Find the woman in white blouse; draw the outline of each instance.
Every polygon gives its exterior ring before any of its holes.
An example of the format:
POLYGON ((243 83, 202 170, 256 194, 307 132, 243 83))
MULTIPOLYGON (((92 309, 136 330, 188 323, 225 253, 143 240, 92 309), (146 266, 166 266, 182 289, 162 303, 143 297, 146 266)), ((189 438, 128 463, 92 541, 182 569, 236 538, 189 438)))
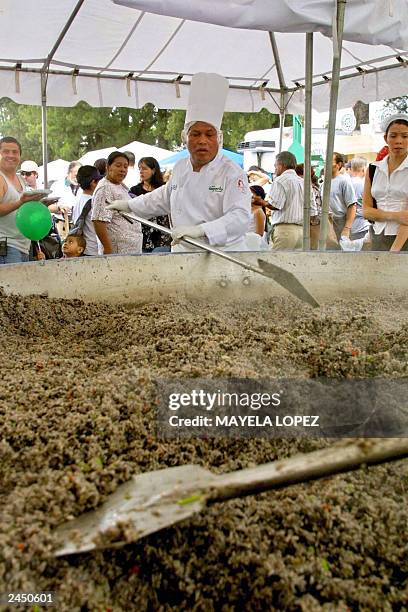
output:
POLYGON ((366 175, 363 198, 363 213, 364 217, 374 222, 373 229, 373 250, 408 250, 408 114, 396 114, 387 118, 384 125, 385 133, 384 138, 389 148, 389 155, 382 160, 371 165, 376 166, 372 184, 368 171, 366 175))

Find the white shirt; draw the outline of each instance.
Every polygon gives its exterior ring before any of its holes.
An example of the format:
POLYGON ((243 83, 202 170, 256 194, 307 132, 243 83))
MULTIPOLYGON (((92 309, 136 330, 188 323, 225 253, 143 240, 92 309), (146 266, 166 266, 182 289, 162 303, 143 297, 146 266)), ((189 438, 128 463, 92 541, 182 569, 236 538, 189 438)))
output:
MULTIPOLYGON (((408 156, 389 176, 388 163, 388 156, 378 162, 372 162, 372 165, 377 167, 373 178, 371 192, 372 196, 376 199, 378 209, 394 212, 404 210, 408 208, 408 156)), ((385 235, 396 235, 398 231, 399 225, 396 221, 375 221, 373 227, 375 234, 380 234, 383 230, 385 235)))
POLYGON ((82 193, 82 189, 78 188, 75 196, 70 186, 68 179, 67 178, 54 182, 51 187, 51 192, 49 196, 50 198, 55 197, 59 197, 58 205, 62 207, 71 208, 75 205, 77 197, 79 197, 82 193))
MULTIPOLYGON (((170 214, 172 227, 202 225, 209 244, 227 250, 247 250, 245 237, 251 218, 251 195, 246 174, 237 164, 219 152, 216 157, 198 172, 194 172, 189 158, 182 159, 174 167, 171 178, 168 183, 149 193, 138 197, 129 202, 130 210, 141 217, 148 218, 160 215, 170 214)), ((179 243, 171 250, 181 252, 196 250, 189 245, 179 243)))
MULTIPOLYGON (((86 243, 84 254, 90 256, 95 256, 103 254, 103 248, 97 237, 92 220, 91 219, 92 211, 91 209, 85 219, 83 230, 86 243)), ((82 193, 75 204, 72 210, 72 219, 73 223, 76 223, 85 205, 92 197, 91 195, 82 193)))
POLYGON ((270 193, 269 198, 270 204, 279 210, 273 210, 271 220, 273 226, 282 223, 303 225, 304 191, 304 183, 302 178, 297 175, 294 169, 289 169, 284 171, 281 175, 275 178, 270 193))

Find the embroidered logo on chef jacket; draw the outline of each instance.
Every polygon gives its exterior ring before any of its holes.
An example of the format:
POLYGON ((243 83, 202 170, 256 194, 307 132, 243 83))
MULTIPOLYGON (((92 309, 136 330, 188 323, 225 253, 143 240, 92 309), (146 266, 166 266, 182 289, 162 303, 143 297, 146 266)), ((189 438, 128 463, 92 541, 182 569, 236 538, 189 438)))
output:
POLYGON ((178 186, 176 185, 178 184, 172 184, 171 187, 171 191, 176 190, 178 186))
POLYGON ((220 186, 210 185, 208 189, 210 190, 208 191, 222 193, 224 189, 222 186, 220 186))

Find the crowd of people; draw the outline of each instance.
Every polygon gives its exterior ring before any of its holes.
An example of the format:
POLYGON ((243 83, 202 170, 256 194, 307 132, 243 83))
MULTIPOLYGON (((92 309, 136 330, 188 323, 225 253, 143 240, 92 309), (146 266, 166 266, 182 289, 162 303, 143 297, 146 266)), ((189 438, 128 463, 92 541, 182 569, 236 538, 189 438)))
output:
MULTIPOLYGON (((389 116, 383 123, 385 146, 378 154, 376 161, 369 164, 365 158, 358 156, 350 160, 334 151, 330 181, 329 230, 326 248, 353 251, 364 249, 399 251, 408 249, 408 114, 399 113, 389 116)), ((247 171, 251 191, 256 189, 263 199, 262 207, 266 215, 264 241, 269 241, 269 247, 275 250, 302 248, 304 187, 303 182, 303 164, 297 164, 293 154, 283 151, 276 156, 274 181, 262 168, 252 167, 247 171)), ((317 249, 318 245, 322 207, 323 179, 319 181, 312 167, 311 181, 310 234, 311 249, 317 249)))
MULTIPOLYGON (((21 146, 14 137, 0 138, 0 263, 13 263, 59 256, 74 257, 194 250, 182 238, 190 238, 226 250, 301 250, 303 241, 304 191, 303 167, 289 151, 277 153, 274 176, 253 165, 246 173, 237 165, 222 154, 221 112, 193 106, 187 114, 182 138, 190 154, 176 164, 170 177, 165 180, 157 160, 144 156, 137 163, 131 152, 113 151, 106 160, 97 160, 94 166, 71 162, 65 178, 53 184, 50 195, 38 192, 38 165, 30 159, 21 163, 21 146), (53 226, 49 236, 34 245, 16 227, 16 211, 29 200, 42 200, 53 215, 53 226), (171 237, 132 218, 132 213, 171 230, 171 237), (52 239, 59 248, 49 249, 52 239)), ((399 251, 408 249, 408 115, 398 114, 388 118, 383 128, 387 150, 380 153, 378 161, 369 164, 362 156, 348 160, 340 153, 333 153, 330 195, 330 227, 327 246, 347 251, 366 249, 399 251)), ((312 250, 318 246, 322 208, 322 186, 312 168, 311 185, 310 234, 312 250)), ((225 84, 221 81, 217 85, 225 88, 225 84)))

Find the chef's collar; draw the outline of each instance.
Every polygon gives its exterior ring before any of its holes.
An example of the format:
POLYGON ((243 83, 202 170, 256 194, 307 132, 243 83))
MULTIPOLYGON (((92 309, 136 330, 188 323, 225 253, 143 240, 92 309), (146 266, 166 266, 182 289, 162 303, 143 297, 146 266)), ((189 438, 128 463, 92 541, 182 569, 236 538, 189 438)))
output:
MULTIPOLYGON (((223 155, 221 146, 220 148, 219 146, 218 152, 214 159, 209 162, 203 166, 202 165, 201 169, 198 174, 205 173, 208 171, 210 171, 218 166, 223 155)), ((188 157, 191 168, 192 170, 191 156, 188 157)))

